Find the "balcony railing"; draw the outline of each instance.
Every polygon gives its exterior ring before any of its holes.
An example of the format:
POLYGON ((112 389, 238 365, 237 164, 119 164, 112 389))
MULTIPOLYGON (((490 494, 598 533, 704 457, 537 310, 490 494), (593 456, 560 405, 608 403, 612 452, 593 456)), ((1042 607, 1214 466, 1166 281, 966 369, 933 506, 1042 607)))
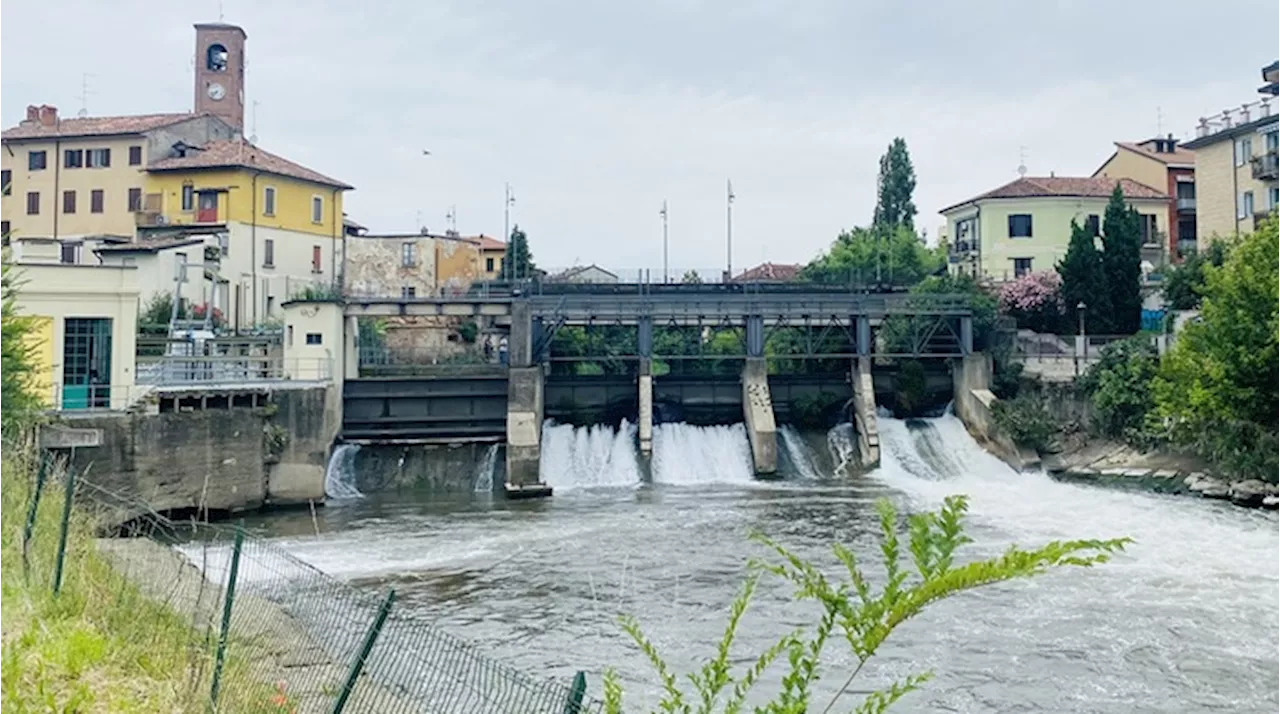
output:
POLYGON ((1177 212, 1194 212, 1196 209, 1196 198, 1192 197, 1177 197, 1177 212))
POLYGON ((273 382, 285 380, 325 381, 331 378, 331 360, 322 358, 286 360, 274 357, 177 356, 139 357, 136 367, 138 384, 158 385, 235 384, 273 382))
POLYGON ((1237 109, 1232 108, 1223 110, 1220 114, 1209 117, 1201 117, 1195 131, 1196 138, 1201 138, 1264 118, 1271 116, 1274 112, 1272 105, 1272 99, 1268 97, 1256 102, 1243 104, 1237 109))
POLYGON ((1278 156, 1276 151, 1271 151, 1264 154, 1252 158, 1252 175, 1255 180, 1276 180, 1280 175, 1280 166, 1278 166, 1278 156))

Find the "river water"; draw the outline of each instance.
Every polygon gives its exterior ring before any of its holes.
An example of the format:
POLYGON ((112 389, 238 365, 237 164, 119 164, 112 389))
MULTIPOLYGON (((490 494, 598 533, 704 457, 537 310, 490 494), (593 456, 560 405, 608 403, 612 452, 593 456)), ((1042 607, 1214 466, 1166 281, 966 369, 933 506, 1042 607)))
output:
MULTIPOLYGON (((408 493, 373 494, 332 503, 320 513, 319 537, 309 515, 275 516, 257 525, 295 555, 362 588, 396 587, 400 602, 483 647, 490 654, 533 673, 565 679, 585 669, 597 695, 600 673, 609 665, 620 671, 631 710, 646 711, 656 693, 653 670, 616 625, 619 614, 632 614, 676 671, 689 671, 715 651, 728 605, 742 582, 746 560, 766 554, 746 538, 753 529, 764 532, 806 557, 833 566, 828 547, 834 541, 849 543, 878 578, 875 500, 888 497, 905 513, 937 507, 948 494, 969 494, 970 555, 993 555, 1011 543, 1033 545, 1056 539, 1129 536, 1138 541, 1108 565, 983 588, 937 604, 896 631, 854 687, 860 691, 927 668, 937 676, 894 707, 894 712, 1276 712, 1280 546, 1276 515, 1193 499, 1058 483, 1041 474, 1017 474, 979 448, 954 416, 908 422, 881 417, 882 467, 864 476, 832 478, 836 463, 849 455, 847 426, 827 437, 784 432, 781 442, 785 478, 768 482, 753 479, 742 426, 702 428, 664 424, 655 431, 652 468, 637 464, 632 428, 549 426, 544 433, 543 475, 557 488, 553 499, 514 503, 488 492, 446 498, 408 493)), ((735 650, 740 668, 783 633, 816 622, 813 605, 792 603, 785 588, 766 580, 743 622, 735 650)), ((851 655, 833 640, 819 691, 832 692, 850 671, 851 655)))

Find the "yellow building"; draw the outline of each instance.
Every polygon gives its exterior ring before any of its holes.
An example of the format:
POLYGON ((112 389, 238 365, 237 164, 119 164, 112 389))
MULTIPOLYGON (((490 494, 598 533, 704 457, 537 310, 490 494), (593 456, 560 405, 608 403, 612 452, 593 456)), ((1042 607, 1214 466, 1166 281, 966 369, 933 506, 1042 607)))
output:
POLYGON ((1169 194, 1169 228, 1167 249, 1171 258, 1176 260, 1197 249, 1196 228, 1195 154, 1181 146, 1173 135, 1138 142, 1116 142, 1114 154, 1093 173, 1093 177, 1128 178, 1148 186, 1160 188, 1169 194))
POLYGON ((92 236, 113 236, 131 239, 134 235, 135 211, 141 210, 147 166, 156 156, 166 156, 174 143, 202 144, 212 140, 231 138, 232 128, 213 116, 184 113, 112 117, 60 118, 54 106, 28 106, 26 120, 0 134, 3 190, 0 202, 4 233, 16 237, 50 239, 67 245, 61 260, 68 263, 96 263, 90 251, 83 249, 82 239, 92 236))
POLYGON ((1128 204, 1138 211, 1142 219, 1144 258, 1153 268, 1165 245, 1168 228, 1168 196, 1160 190, 1129 179, 1051 177, 1022 177, 1010 183, 942 210, 941 214, 946 218, 951 271, 1001 282, 1032 272, 1053 269, 1066 253, 1071 233, 1071 221, 1091 227, 1096 235, 1100 233, 1105 208, 1118 182, 1128 204))
POLYGON ((138 294, 135 268, 80 265, 42 264, 15 264, 19 279, 25 283, 16 300, 19 314, 33 318, 37 327, 34 348, 37 366, 36 386, 48 405, 58 409, 124 409, 138 397, 135 381, 138 294))
POLYGON ((485 280, 498 280, 505 255, 507 246, 505 242, 483 235, 466 238, 477 244, 480 250, 481 267, 480 277, 485 280))
MULTIPOLYGON (((1202 250, 1214 238, 1231 238, 1253 231, 1258 222, 1279 205, 1277 151, 1280 141, 1277 100, 1269 95, 1261 101, 1208 118, 1202 118, 1196 130, 1197 137, 1183 146, 1195 152, 1197 236, 1202 250)), ((1269 92, 1270 84, 1259 90, 1269 92)))

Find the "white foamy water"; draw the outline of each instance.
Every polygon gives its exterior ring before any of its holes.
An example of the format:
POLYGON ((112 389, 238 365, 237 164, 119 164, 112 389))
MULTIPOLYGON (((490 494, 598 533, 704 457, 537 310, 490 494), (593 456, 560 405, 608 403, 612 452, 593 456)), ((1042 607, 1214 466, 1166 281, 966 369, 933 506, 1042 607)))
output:
POLYGON ((685 485, 708 484, 749 484, 754 482, 754 466, 745 427, 741 423, 728 426, 697 426, 681 423, 655 425, 651 471, 653 483, 685 485))
POLYGON ((477 493, 489 493, 493 491, 498 454, 500 448, 498 444, 493 444, 486 451, 477 467, 473 491, 477 493))
POLYGON ((358 489, 356 485, 356 473, 354 461, 360 447, 354 444, 340 444, 334 448, 327 466, 324 486, 326 497, 335 500, 348 500, 362 498, 363 494, 358 489))
POLYGON ((582 427, 555 424, 549 421, 544 425, 540 467, 541 477, 557 491, 597 487, 633 487, 640 484, 641 478, 636 442, 636 427, 624 419, 619 426, 601 425, 582 427))
POLYGON ((814 463, 814 457, 801 435, 795 428, 789 425, 784 425, 778 429, 778 440, 787 457, 795 477, 808 480, 819 480, 822 476, 814 463))

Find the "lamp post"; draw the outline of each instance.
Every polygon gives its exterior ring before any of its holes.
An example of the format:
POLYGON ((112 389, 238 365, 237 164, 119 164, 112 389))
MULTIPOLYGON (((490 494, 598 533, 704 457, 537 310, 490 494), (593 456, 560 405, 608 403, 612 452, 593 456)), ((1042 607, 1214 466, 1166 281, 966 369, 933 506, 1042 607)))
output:
POLYGON ((1078 315, 1078 336, 1077 340, 1078 344, 1075 350, 1075 376, 1079 377, 1081 373, 1081 353, 1087 351, 1087 343, 1085 329, 1085 315, 1086 305, 1084 301, 1080 301, 1076 307, 1078 315))
POLYGON ((663 241, 663 262, 662 281, 664 284, 669 282, 668 273, 668 214, 667 201, 664 199, 660 213, 662 219, 663 241))
POLYGON ((510 241, 510 233, 509 216, 510 208, 515 202, 515 197, 511 185, 507 182, 504 186, 504 241, 510 241))
POLYGON ((727 283, 732 279, 732 207, 735 197, 732 187, 731 181, 727 180, 727 220, 726 225, 727 233, 726 272, 724 281, 727 283))

